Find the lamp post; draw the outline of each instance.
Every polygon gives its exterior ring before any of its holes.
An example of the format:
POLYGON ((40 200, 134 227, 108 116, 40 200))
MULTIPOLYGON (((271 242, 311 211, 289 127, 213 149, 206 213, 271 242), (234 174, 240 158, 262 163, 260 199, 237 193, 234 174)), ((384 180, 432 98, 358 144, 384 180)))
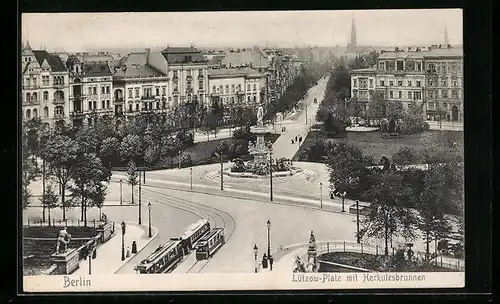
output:
POLYGON ((123 202, 122 195, 122 180, 121 178, 119 182, 120 186, 120 204, 121 206, 123 202))
POLYGON ((253 250, 254 250, 255 264, 255 273, 259 272, 258 271, 257 262, 258 248, 256 244, 255 243, 253 250))
POLYGON ((345 212, 344 203, 346 192, 345 190, 341 195, 342 195, 342 210, 340 211, 345 212))
POLYGON ((193 170, 191 166, 190 171, 190 190, 193 190, 193 170))
MULTIPOLYGON (((270 233, 271 223, 269 219, 267 222, 268 238, 268 260, 271 261, 272 257, 271 258, 270 245, 270 233)), ((272 270, 272 264, 270 261, 269 266, 270 264, 270 270, 272 270)))
POLYGON ((360 243, 359 228, 359 200, 356 200, 356 212, 357 228, 357 232, 356 237, 358 245, 360 243))
POLYGON ((148 232, 148 236, 151 237, 152 237, 151 221, 151 204, 149 201, 148 206, 149 222, 148 232))
POLYGON ((122 261, 125 260, 125 256, 124 243, 124 237, 126 229, 126 225, 124 221, 122 221, 121 224, 122 233, 121 244, 121 259, 122 261))
POLYGON ((220 153, 216 153, 214 154, 218 157, 220 157, 220 188, 222 192, 224 190, 223 185, 223 157, 222 153, 218 154, 220 153))
POLYGON ((145 179, 145 169, 143 172, 143 183, 146 184, 145 179))
POLYGON ((323 185, 321 181, 320 183, 320 209, 322 209, 322 185, 323 185))
POLYGON ((272 147, 270 147, 269 150, 269 167, 270 185, 270 201, 273 201, 273 182, 272 171, 273 173, 272 166, 272 147))
POLYGON ((138 224, 140 225, 142 224, 141 207, 142 209, 141 194, 141 183, 140 170, 139 173, 139 192, 138 211, 138 224))

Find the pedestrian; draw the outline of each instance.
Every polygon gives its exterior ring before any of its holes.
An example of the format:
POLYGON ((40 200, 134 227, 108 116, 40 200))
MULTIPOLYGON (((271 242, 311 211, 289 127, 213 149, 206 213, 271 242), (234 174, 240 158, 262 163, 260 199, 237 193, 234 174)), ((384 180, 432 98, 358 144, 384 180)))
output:
POLYGON ((298 138, 296 137, 298 136, 295 136, 295 140, 296 142, 298 138))
POLYGON ((126 255, 127 258, 130 257, 130 248, 128 247, 127 246, 126 255))
POLYGON ((291 138, 291 144, 295 143, 294 142, 293 138, 292 140, 291 138))

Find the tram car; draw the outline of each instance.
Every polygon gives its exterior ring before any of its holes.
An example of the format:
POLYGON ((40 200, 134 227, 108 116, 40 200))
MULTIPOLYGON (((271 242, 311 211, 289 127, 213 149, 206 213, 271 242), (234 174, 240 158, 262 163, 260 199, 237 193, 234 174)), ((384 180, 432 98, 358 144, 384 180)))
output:
POLYGON ((143 260, 140 264, 135 267, 135 270, 142 274, 146 274, 163 273, 171 271, 183 258, 183 251, 182 240, 170 240, 165 243, 157 248, 150 256, 143 260))
POLYGON ((196 249, 196 260, 206 260, 210 258, 225 242, 224 233, 224 228, 214 228, 206 234, 198 241, 196 249))
POLYGON ((189 226, 180 237, 171 238, 171 240, 178 240, 182 242, 182 246, 183 254, 186 255, 192 251, 195 247, 196 242, 208 232, 210 231, 210 222, 206 219, 202 219, 194 223, 189 226))

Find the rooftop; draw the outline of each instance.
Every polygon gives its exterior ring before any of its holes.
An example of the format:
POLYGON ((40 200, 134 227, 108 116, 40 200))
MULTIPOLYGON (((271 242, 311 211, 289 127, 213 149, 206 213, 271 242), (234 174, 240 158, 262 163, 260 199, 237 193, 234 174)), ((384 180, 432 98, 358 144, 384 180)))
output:
POLYGON ((243 68, 229 68, 213 69, 208 71, 208 76, 211 77, 263 77, 263 74, 256 70, 251 68, 245 67, 243 68))
POLYGON ((63 72, 67 71, 67 70, 64 64, 61 59, 57 55, 53 55, 44 50, 34 50, 32 51, 35 56, 37 61, 40 65, 41 66, 46 59, 47 62, 50 66, 52 71, 55 72, 63 72))
POLYGON ((222 60, 222 64, 228 67, 249 66, 256 68, 260 68, 261 67, 265 68, 269 65, 268 60, 268 56, 263 52, 257 48, 252 48, 254 49, 237 52, 227 52, 225 58, 222 60))
POLYGON ((112 76, 113 74, 107 62, 90 62, 85 64, 84 71, 86 76, 92 76, 96 77, 107 76, 112 76))
POLYGON ((161 51, 161 55, 162 54, 169 64, 179 64, 200 63, 207 63, 208 61, 203 55, 200 50, 193 47, 167 47, 161 51))
POLYGON ((397 49, 389 51, 383 51, 379 58, 380 59, 393 59, 402 58, 400 59, 411 58, 420 59, 436 57, 463 57, 463 48, 459 47, 448 47, 432 46, 426 49, 422 48, 415 49, 410 51, 401 49, 399 50, 397 49))

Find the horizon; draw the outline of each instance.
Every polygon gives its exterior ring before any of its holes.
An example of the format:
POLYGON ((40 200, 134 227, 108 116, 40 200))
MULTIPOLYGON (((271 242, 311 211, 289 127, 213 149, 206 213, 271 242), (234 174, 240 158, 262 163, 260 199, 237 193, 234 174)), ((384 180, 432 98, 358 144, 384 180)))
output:
POLYGON ((22 14, 22 42, 29 41, 32 48, 49 50, 55 52, 62 50, 69 52, 79 51, 84 52, 90 49, 158 48, 168 46, 184 46, 193 45, 199 48, 244 48, 267 45, 282 48, 307 47, 344 47, 350 42, 351 26, 354 17, 356 26, 357 46, 376 46, 421 45, 444 44, 444 32, 446 27, 451 45, 462 45, 462 9, 433 9, 431 10, 370 10, 348 11, 320 11, 202 12, 138 13, 34 13, 22 14))

